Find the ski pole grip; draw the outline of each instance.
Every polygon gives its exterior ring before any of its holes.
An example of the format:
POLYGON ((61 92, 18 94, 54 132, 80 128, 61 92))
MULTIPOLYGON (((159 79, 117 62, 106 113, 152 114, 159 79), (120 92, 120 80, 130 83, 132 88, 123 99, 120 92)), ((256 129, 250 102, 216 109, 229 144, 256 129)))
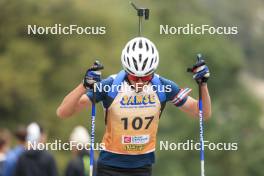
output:
POLYGON ((149 14, 150 10, 147 8, 137 7, 131 0, 130 3, 135 10, 137 11, 137 16, 142 17, 144 16, 145 20, 148 20, 149 18, 149 14))
POLYGON ((150 11, 149 9, 145 9, 145 20, 148 20, 149 19, 149 15, 150 11))
POLYGON ((197 55, 197 63, 201 62, 202 60, 202 54, 200 53, 198 54, 197 55))
POLYGON ((96 60, 93 65, 89 70, 92 71, 98 71, 103 69, 104 67, 100 62, 99 60, 96 60))
POLYGON ((199 53, 199 55, 198 53, 196 57, 197 59, 195 66, 194 64, 192 68, 187 68, 187 72, 193 72, 196 68, 201 66, 205 64, 205 60, 204 62, 202 54, 199 53))
POLYGON ((97 60, 94 62, 94 64, 98 70, 100 70, 104 69, 104 66, 99 62, 101 61, 97 60))

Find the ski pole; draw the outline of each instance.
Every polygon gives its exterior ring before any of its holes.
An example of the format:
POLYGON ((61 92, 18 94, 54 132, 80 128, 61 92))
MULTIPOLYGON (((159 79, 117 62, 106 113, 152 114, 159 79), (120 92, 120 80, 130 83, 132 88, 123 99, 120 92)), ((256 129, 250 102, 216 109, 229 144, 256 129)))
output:
POLYGON ((200 128, 200 143, 201 147, 200 152, 201 170, 201 176, 205 176, 204 161, 204 136, 203 121, 204 121, 203 114, 203 107, 202 98, 201 83, 199 83, 199 118, 200 126, 199 124, 200 128))
MULTIPOLYGON (((201 169, 201 176, 205 176, 204 159, 204 132, 203 125, 204 121, 203 114, 203 110, 202 95, 201 86, 202 82, 200 80, 199 85, 199 120, 200 124, 199 122, 200 130, 200 153, 201 169)), ((200 54, 198 54, 197 57, 197 63, 199 63, 202 59, 202 55, 200 54)))
MULTIPOLYGON (((202 82, 200 81, 198 82, 199 92, 199 99, 198 103, 199 111, 199 123, 200 145, 200 154, 201 172, 201 176, 205 176, 204 156, 204 130, 203 125, 204 121, 203 112, 202 93, 201 86, 202 86, 202 82)), ((202 61, 202 55, 200 54, 197 55, 197 60, 196 67, 200 65, 198 64, 203 64, 202 61)), ((189 72, 193 72, 194 68, 188 68, 187 71, 189 72)))
POLYGON ((147 8, 137 7, 131 0, 130 3, 134 8, 137 12, 137 16, 139 17, 138 36, 141 36, 142 32, 142 18, 144 17, 145 20, 148 20, 149 18, 149 14, 150 10, 147 8))
MULTIPOLYGON (((93 150, 94 145, 95 131, 95 125, 96 109, 96 101, 95 88, 96 86, 94 85, 92 90, 93 92, 92 104, 91 121, 91 136, 90 153, 90 176, 93 176, 94 157, 94 148, 93 150)), ((95 71, 99 71, 99 70, 103 69, 103 65, 102 64, 101 65, 99 61, 95 61, 95 62, 91 70, 95 71)))
POLYGON ((91 119, 91 137, 90 152, 90 176, 93 176, 93 172, 94 158, 94 152, 93 148, 94 144, 95 128, 95 117, 96 113, 95 98, 95 91, 93 87, 93 93, 92 106, 92 110, 91 114, 92 118, 91 119))

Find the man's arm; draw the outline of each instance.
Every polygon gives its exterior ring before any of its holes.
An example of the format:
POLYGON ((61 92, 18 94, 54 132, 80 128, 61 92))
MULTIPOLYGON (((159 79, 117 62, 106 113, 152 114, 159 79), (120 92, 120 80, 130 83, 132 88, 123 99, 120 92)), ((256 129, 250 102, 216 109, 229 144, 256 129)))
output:
POLYGON ((63 100, 59 107, 58 107, 56 112, 58 117, 62 118, 66 118, 69 117, 78 112, 85 107, 87 107, 91 105, 91 102, 86 94, 86 90, 87 91, 82 84, 79 84, 76 88, 69 93, 63 100))
MULTIPOLYGON (((211 114, 211 101, 208 89, 206 83, 203 83, 201 87, 202 95, 203 107, 203 111, 204 119, 206 120, 210 118, 211 114)), ((179 109, 194 117, 199 117, 199 112, 198 101, 195 99, 189 96, 187 100, 179 109)))

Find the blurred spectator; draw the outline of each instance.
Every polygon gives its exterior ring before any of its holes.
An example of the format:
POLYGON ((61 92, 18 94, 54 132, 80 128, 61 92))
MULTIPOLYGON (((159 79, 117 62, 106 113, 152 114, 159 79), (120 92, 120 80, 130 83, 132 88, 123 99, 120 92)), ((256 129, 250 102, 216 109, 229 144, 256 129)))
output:
POLYGON ((15 136, 17 141, 17 145, 15 148, 8 152, 6 159, 6 163, 4 169, 3 176, 13 176, 17 161, 20 155, 25 151, 26 139, 27 131, 25 126, 20 125, 15 132, 14 135, 15 136))
MULTIPOLYGON (((15 172, 15 176, 57 176, 57 172, 56 165, 55 161, 51 154, 50 154, 45 150, 41 150, 30 148, 28 146, 28 150, 25 151, 19 158, 17 162, 17 164, 15 172)), ((32 144, 36 144, 43 143, 43 145, 46 141, 46 136, 44 132, 42 127, 41 127, 36 123, 31 123, 27 128, 27 142, 29 142, 32 144)))
POLYGON ((6 129, 0 129, 0 176, 3 176, 3 172, 5 163, 6 161, 6 155, 8 151, 9 147, 10 139, 10 134, 8 130, 6 129))
MULTIPOLYGON (((79 150, 76 148, 75 148, 72 150, 73 158, 68 164, 65 175, 68 176, 89 176, 89 170, 90 162, 89 151, 84 149, 85 150, 79 150)), ((80 144, 84 146, 86 146, 90 143, 90 139, 88 131, 84 127, 80 126, 76 126, 78 127, 75 127, 70 136, 70 139, 69 139, 73 144, 73 142, 79 145, 80 144)), ((96 170, 96 168, 93 169, 96 170)), ((95 175, 95 174, 96 173, 92 174, 95 175)))

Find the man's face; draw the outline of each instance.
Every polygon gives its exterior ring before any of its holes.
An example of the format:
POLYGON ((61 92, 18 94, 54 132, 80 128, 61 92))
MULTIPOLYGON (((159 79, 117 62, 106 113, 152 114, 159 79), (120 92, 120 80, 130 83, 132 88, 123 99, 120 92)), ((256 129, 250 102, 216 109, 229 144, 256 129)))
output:
POLYGON ((129 73, 128 78, 128 79, 132 86, 135 88, 136 92, 141 92, 143 90, 144 86, 148 84, 151 80, 153 77, 153 75, 150 75, 142 77, 137 77, 133 75, 130 75, 129 73))

